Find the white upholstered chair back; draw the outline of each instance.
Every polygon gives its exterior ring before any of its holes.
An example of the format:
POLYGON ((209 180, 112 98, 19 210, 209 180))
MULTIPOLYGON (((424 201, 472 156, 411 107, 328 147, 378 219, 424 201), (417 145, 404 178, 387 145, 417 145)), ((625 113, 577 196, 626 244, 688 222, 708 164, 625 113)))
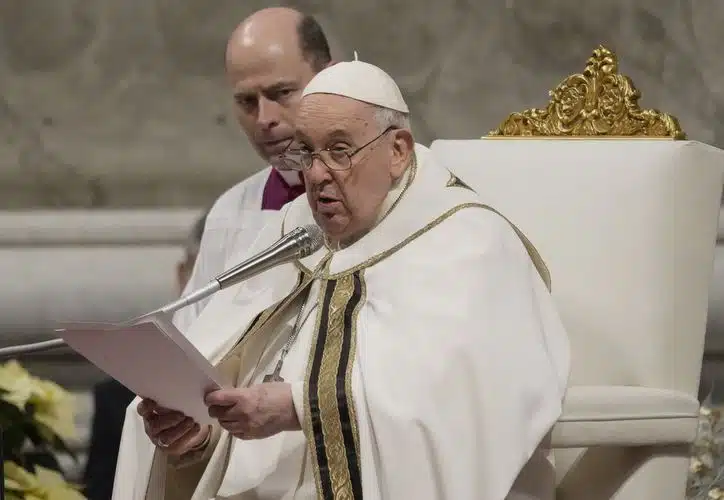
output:
POLYGON ((485 202, 500 211, 523 231, 539 251, 551 272, 552 290, 570 335, 573 353, 571 385, 611 384, 669 388, 695 395, 697 391, 706 319, 709 287, 717 229, 724 152, 690 141, 602 140, 486 140, 436 141, 431 148, 454 174, 480 194, 485 202))
MULTIPOLYGON (((589 60, 588 73, 568 78, 553 94, 550 108, 512 115, 493 135, 530 137, 492 137, 479 140, 438 140, 430 147, 442 163, 465 184, 478 192, 484 201, 508 217, 535 245, 551 272, 552 291, 570 336, 573 353, 569 395, 585 396, 566 410, 591 420, 614 420, 623 414, 621 426, 584 428, 574 440, 565 426, 558 433, 561 446, 576 448, 576 438, 587 446, 602 444, 598 450, 557 450, 556 465, 560 485, 559 498, 590 500, 613 498, 625 500, 683 500, 688 458, 686 440, 691 440, 691 417, 678 438, 666 439, 667 427, 656 427, 655 420, 682 411, 688 416, 698 408, 696 401, 704 343, 710 277, 712 273, 724 166, 724 152, 700 143, 676 139, 683 137, 673 117, 635 107, 637 97, 621 92, 624 111, 596 124, 569 111, 568 122, 561 120, 567 82, 575 84, 583 97, 594 88, 595 71, 601 71, 603 58, 610 63, 613 56, 602 48, 589 60), (632 423, 627 435, 608 438, 594 434, 617 432, 632 423), (579 137, 605 134, 598 128, 608 124, 609 138, 579 137), (646 388, 655 392, 630 392, 631 388, 646 388)), ((591 100, 600 113, 602 104, 591 100)))

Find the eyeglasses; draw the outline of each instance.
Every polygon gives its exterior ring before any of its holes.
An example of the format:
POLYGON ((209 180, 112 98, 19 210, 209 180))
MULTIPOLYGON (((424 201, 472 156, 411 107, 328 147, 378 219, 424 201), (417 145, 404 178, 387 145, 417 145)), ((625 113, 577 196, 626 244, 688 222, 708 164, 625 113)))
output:
POLYGON ((281 154, 279 158, 284 168, 290 170, 305 170, 311 168, 316 157, 320 159, 325 166, 331 170, 340 171, 350 169, 352 165, 352 157, 379 139, 390 131, 398 127, 390 126, 377 136, 365 144, 352 151, 346 148, 342 147, 325 148, 317 152, 300 149, 290 149, 281 154))

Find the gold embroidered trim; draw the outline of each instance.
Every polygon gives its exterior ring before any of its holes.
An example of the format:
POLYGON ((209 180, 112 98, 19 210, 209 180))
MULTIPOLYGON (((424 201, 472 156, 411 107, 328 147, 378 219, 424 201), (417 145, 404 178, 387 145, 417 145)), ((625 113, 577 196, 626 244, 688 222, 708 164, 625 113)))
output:
POLYGON ((374 225, 378 225, 387 218, 387 217, 397 206, 411 185, 415 178, 417 173, 417 157, 413 150, 412 160, 411 160, 410 171, 408 175, 404 186, 399 195, 387 211, 379 221, 374 225))
POLYGON ((523 232, 505 216, 495 209, 487 205, 481 205, 482 207, 495 213, 504 219, 512 227, 523 244, 530 258, 548 290, 551 291, 551 280, 550 271, 536 248, 523 232))
MULTIPOLYGON (((413 154, 409 168, 410 170, 402 190, 392 204, 374 225, 371 230, 385 220, 390 213, 394 210, 413 181, 417 170, 417 163, 416 156, 413 151, 413 154)), ((331 252, 337 251, 330 243, 325 235, 324 239, 326 248, 331 252)), ((284 224, 282 227, 282 234, 284 234, 284 224)))
POLYGON ((366 290, 360 272, 323 283, 321 303, 318 314, 315 336, 310 353, 305 384, 305 417, 303 425, 313 462, 318 498, 323 499, 362 499, 362 492, 358 429, 352 389, 352 371, 356 349, 356 324, 360 307, 364 303, 366 290))
POLYGON ((349 321, 351 325, 349 339, 349 358, 345 375, 345 393, 347 400, 347 406, 353 439, 354 446, 360 477, 360 494, 358 498, 362 498, 361 491, 361 462, 358 423, 355 403, 354 405, 352 382, 353 378, 353 367, 356 356, 358 316, 362 306, 366 303, 367 293, 366 283, 364 279, 364 269, 354 275, 356 281, 355 284, 359 289, 360 298, 353 310, 349 321))
MULTIPOLYGON (((338 279, 344 276, 372 266, 390 256, 414 240, 435 227, 462 209, 471 208, 480 208, 494 212, 508 222, 521 240, 541 277, 550 291, 551 284, 550 277, 550 273, 545 263, 536 248, 519 228, 508 219, 490 206, 481 203, 471 202, 453 207, 399 243, 384 251, 347 270, 332 274, 323 275, 322 278, 331 280, 338 279)), ((301 267, 306 270, 306 267, 301 267)))

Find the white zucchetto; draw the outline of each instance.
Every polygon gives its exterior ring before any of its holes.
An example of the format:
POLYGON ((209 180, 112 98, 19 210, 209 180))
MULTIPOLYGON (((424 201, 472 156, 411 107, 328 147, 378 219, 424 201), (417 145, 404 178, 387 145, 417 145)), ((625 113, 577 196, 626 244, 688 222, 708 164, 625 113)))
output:
POLYGON ((377 66, 356 59, 352 61, 341 62, 328 67, 317 74, 308 84, 302 93, 302 97, 312 94, 330 94, 342 96, 404 113, 409 113, 409 109, 399 88, 391 76, 377 66))

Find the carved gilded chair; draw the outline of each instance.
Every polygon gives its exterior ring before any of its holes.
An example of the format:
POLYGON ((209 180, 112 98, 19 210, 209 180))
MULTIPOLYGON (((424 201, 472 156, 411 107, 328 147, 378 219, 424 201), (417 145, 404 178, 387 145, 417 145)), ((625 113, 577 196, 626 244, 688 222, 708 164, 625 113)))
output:
POLYGON ((619 74, 616 56, 604 47, 597 48, 582 73, 569 76, 551 92, 547 107, 514 113, 482 140, 440 140, 430 148, 452 172, 451 188, 473 188, 490 204, 507 216, 528 236, 545 260, 552 278, 552 291, 570 335, 572 350, 572 371, 563 414, 552 435, 559 499, 683 500, 691 445, 697 433, 699 405, 697 394, 703 351, 710 279, 712 272, 722 185, 723 151, 686 139, 678 121, 671 115, 638 106, 640 94, 628 77, 619 74))

